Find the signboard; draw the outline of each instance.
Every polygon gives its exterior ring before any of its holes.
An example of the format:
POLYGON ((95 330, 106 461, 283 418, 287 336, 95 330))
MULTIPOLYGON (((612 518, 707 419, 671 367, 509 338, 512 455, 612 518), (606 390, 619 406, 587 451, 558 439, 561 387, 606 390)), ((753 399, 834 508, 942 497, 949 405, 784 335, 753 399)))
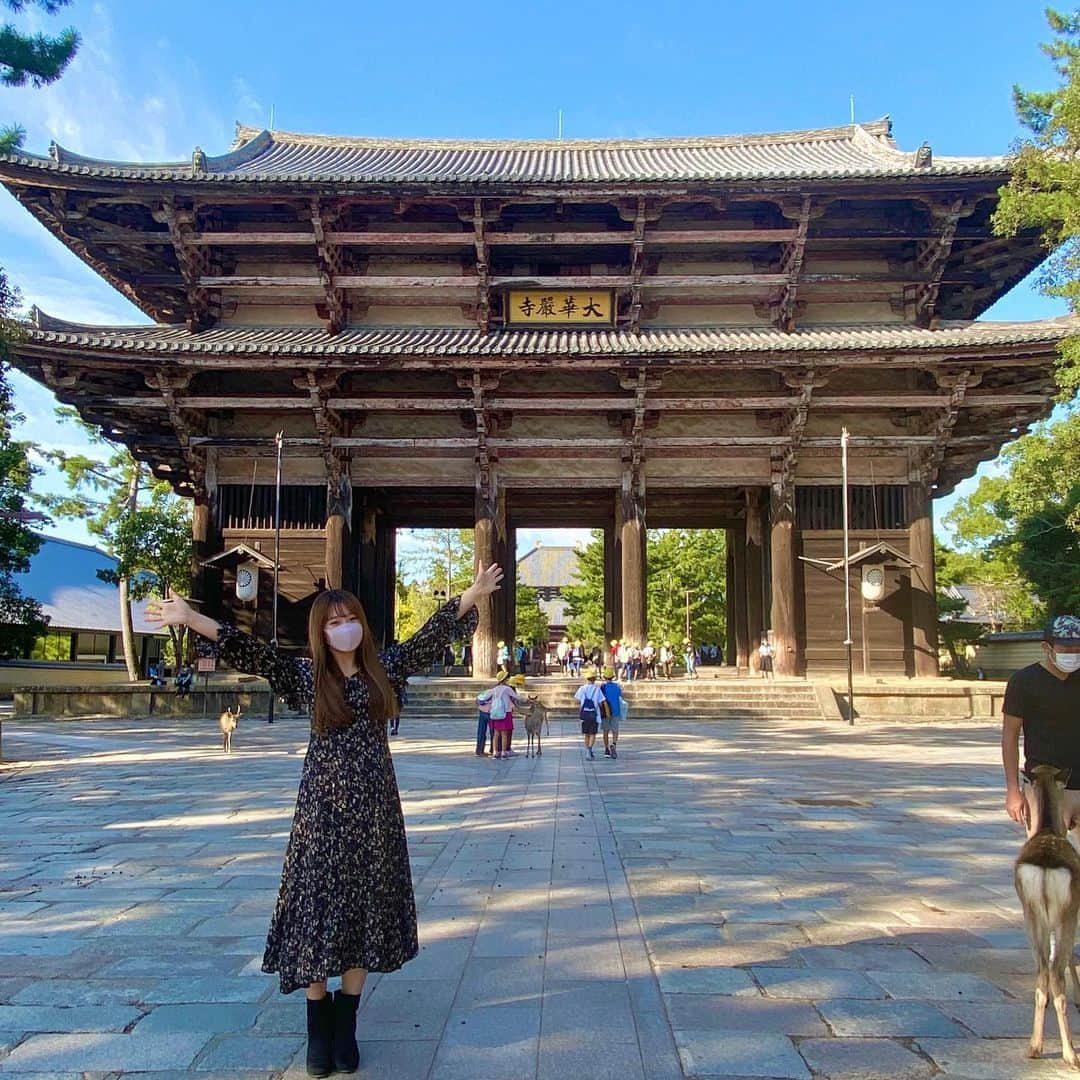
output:
POLYGON ((207 673, 216 671, 216 659, 212 657, 201 657, 197 659, 197 671, 200 673, 207 673))
POLYGON ((506 325, 548 325, 609 327, 614 325, 615 306, 613 289, 588 290, 576 289, 538 289, 534 290, 510 290, 506 296, 506 325))

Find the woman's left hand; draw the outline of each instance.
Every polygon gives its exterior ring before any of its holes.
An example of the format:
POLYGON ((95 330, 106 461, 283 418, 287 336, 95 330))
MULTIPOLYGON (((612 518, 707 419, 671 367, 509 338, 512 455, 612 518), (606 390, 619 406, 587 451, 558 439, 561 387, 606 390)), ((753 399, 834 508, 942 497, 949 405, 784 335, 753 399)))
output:
POLYGON ((493 563, 485 569, 482 564, 478 564, 477 574, 473 583, 462 595, 458 613, 463 616, 474 606, 478 600, 500 589, 503 576, 503 572, 499 564, 493 563))

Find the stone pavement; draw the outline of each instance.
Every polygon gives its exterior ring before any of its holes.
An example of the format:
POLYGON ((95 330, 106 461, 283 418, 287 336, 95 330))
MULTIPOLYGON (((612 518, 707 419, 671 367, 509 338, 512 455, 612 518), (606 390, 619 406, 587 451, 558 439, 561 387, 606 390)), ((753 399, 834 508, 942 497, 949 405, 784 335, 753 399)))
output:
MULTIPOLYGON (((780 720, 627 725, 619 760, 586 761, 571 725, 554 724, 542 758, 496 762, 471 755, 472 725, 455 722, 406 723, 393 747, 407 817, 420 918, 421 955, 397 974, 370 978, 359 1021, 364 1079, 491 1080, 666 1080, 680 1077, 875 1078, 1051 1076, 1063 1070, 1055 1037, 1048 1037, 1049 1060, 1026 1061, 1032 967, 1011 882, 1011 861, 1022 837, 1002 812, 996 731, 991 724, 837 726, 780 720)), ((3 748, 14 763, 0 773, 0 1073, 24 1077, 291 1078, 303 1076, 303 995, 284 998, 258 968, 307 736, 303 721, 241 722, 232 756, 220 754, 213 721, 6 722, 3 748)))

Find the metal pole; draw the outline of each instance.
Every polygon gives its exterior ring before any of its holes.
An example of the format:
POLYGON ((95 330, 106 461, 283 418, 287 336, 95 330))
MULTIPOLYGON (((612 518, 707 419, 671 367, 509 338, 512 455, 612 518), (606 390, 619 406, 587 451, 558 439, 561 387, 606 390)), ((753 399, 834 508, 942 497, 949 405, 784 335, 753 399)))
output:
MULTIPOLYGON (((278 610, 279 588, 281 501, 282 455, 284 438, 283 431, 279 431, 275 437, 276 451, 275 495, 275 525, 274 560, 271 645, 276 649, 278 645, 278 610)), ((275 695, 271 687, 269 698, 268 723, 274 723, 275 695)))
POLYGON ((848 447, 849 433, 844 426, 841 437, 842 463, 842 501, 843 525, 845 626, 846 634, 844 643, 846 650, 849 721, 849 725, 854 725, 853 659, 852 652, 853 646, 851 620, 849 530, 848 467, 848 447))

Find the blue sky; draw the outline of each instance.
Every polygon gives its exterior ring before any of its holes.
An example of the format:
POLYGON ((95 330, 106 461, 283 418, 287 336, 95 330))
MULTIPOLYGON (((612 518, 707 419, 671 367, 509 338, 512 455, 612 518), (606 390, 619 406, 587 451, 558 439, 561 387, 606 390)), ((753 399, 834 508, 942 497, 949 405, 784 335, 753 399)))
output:
MULTIPOLYGON (((236 121, 249 124, 285 130, 414 137, 553 137, 561 108, 566 138, 718 134, 830 126, 849 122, 851 94, 860 122, 890 114, 899 146, 910 150, 927 140, 940 154, 1001 154, 1020 133, 1011 106, 1011 85, 1050 86, 1054 75, 1037 44, 1048 36, 1041 4, 1014 0, 911 0, 899 9, 861 3, 747 2, 659 4, 551 1, 523 9, 491 2, 382 4, 189 1, 181 5, 141 1, 75 2, 58 18, 22 15, 16 23, 31 30, 74 24, 83 36, 83 48, 63 80, 48 89, 0 89, 0 121, 22 124, 28 149, 43 153, 53 139, 78 153, 129 160, 187 159, 196 145, 213 154, 228 148, 236 121)), ((51 237, 7 193, 0 193, 0 261, 29 303, 66 318, 105 323, 145 322, 141 314, 51 237)), ((16 373, 13 380, 27 438, 75 449, 78 435, 53 421, 51 395, 16 373)), ((1063 312, 1025 282, 987 314, 994 319, 1035 319, 1063 312)), ((59 523, 49 532, 76 540, 88 539, 80 524, 59 523)), ((38 487, 56 488, 58 478, 47 472, 38 487)), ((528 546, 537 538, 532 529, 520 538, 528 546)), ((938 520, 952 500, 938 502, 938 520)))

